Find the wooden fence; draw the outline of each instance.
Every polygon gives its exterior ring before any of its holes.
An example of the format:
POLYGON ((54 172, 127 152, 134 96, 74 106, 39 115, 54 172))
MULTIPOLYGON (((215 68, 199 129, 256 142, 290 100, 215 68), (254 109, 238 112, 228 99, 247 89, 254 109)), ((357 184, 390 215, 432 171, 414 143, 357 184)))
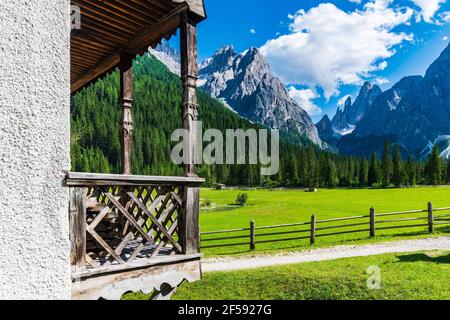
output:
POLYGON ((322 220, 318 220, 316 215, 312 215, 310 222, 304 222, 266 226, 256 226, 255 221, 251 221, 249 228, 243 228, 205 232, 201 233, 201 237, 202 249, 245 245, 249 245, 251 250, 255 250, 257 244, 296 240, 309 239, 311 245, 316 244, 316 238, 323 237, 354 233, 367 232, 371 238, 376 237, 377 231, 421 227, 428 227, 428 233, 434 233, 435 226, 450 225, 450 214, 444 214, 436 215, 435 212, 450 211, 450 207, 444 208, 433 208, 432 202, 429 202, 427 208, 423 210, 415 210, 398 212, 380 213, 377 214, 374 208, 369 209, 369 215, 365 215, 322 220), (349 230, 333 232, 328 232, 334 230, 355 227, 367 227, 362 229, 361 228, 349 230), (297 230, 279 231, 288 228, 293 228, 296 227, 307 227, 307 229, 297 230), (427 215, 417 217, 397 218, 400 216, 417 215, 423 213, 427 215), (275 238, 267 240, 266 237, 286 236, 289 235, 296 235, 291 237, 275 238), (233 242, 227 243, 214 244, 213 242, 233 240, 233 242), (405 222, 413 222, 414 224, 391 225, 405 222), (205 236, 214 236, 216 235, 226 235, 213 238, 205 238, 205 236), (263 230, 276 230, 266 233, 257 233, 263 230), (242 235, 236 235, 234 234, 248 232, 248 234, 242 235), (336 223, 346 222, 343 224, 336 224, 336 223), (257 239, 262 237, 262 241, 257 239), (362 219, 367 221, 360 222, 362 219))

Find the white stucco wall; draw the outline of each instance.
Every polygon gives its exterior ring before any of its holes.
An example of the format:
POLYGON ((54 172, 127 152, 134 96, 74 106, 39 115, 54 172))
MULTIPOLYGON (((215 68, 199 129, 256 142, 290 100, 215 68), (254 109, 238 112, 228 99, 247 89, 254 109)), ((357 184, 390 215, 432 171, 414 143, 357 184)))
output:
POLYGON ((69 83, 70 66, 69 61, 70 34, 69 25, 70 0, 1 0, 0 7, 0 299, 70 299, 69 237, 68 232, 68 189, 62 186, 64 171, 69 169, 70 160, 69 83))

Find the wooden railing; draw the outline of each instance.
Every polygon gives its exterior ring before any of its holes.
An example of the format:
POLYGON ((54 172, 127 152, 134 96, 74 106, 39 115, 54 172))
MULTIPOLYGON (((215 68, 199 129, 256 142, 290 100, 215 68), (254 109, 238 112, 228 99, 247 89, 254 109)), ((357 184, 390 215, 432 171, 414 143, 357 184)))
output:
POLYGON ((396 212, 382 213, 377 214, 374 208, 369 209, 369 215, 363 215, 330 219, 318 220, 316 215, 312 215, 311 220, 307 222, 304 222, 257 227, 255 221, 250 221, 250 227, 204 232, 201 233, 201 237, 202 249, 235 246, 249 245, 250 250, 255 250, 257 244, 281 242, 309 239, 309 243, 312 245, 316 243, 316 238, 358 233, 367 233, 370 238, 375 237, 378 231, 421 227, 426 228, 428 233, 434 233, 436 226, 450 225, 450 214, 433 214, 437 212, 450 211, 450 207, 442 208, 433 208, 432 203, 429 201, 427 209, 396 212), (262 233, 263 230, 276 230, 262 233), (400 218, 387 218, 400 216, 400 218), (288 234, 293 236, 286 237, 288 234))
POLYGON ((67 173, 66 184, 70 189, 71 198, 70 205, 70 222, 71 260, 74 272, 79 274, 85 271, 100 270, 105 272, 113 268, 128 267, 131 263, 146 261, 156 258, 172 258, 178 255, 190 255, 199 253, 198 213, 198 188, 205 181, 199 178, 134 176, 76 173, 67 173))

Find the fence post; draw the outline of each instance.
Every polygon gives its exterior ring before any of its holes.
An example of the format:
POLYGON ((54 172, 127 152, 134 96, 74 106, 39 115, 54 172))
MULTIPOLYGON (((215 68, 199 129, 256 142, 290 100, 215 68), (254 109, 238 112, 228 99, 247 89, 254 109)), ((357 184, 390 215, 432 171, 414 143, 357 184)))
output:
POLYGON ((428 221, 429 233, 434 233, 434 226, 433 209, 432 202, 429 202, 428 205, 428 221))
POLYGON ((250 224, 250 250, 253 251, 256 249, 255 242, 256 235, 255 232, 255 221, 251 221, 250 224))
POLYGON ((311 225, 310 240, 310 244, 313 245, 315 244, 316 232, 316 216, 314 215, 312 215, 311 220, 311 225))
POLYGON ((372 208, 370 210, 370 237, 375 237, 375 210, 376 209, 372 208))

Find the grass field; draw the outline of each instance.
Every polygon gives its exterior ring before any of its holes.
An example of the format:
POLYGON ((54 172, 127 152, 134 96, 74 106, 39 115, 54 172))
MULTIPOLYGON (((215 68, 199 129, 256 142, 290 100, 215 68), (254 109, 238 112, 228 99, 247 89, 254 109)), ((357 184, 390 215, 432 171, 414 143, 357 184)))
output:
MULTIPOLYGON (((432 201, 435 208, 450 207, 450 188, 441 187, 437 188, 420 188, 376 190, 320 190, 316 193, 308 193, 301 190, 283 190, 279 191, 261 190, 244 191, 234 190, 227 190, 221 191, 206 189, 202 189, 201 194, 202 201, 208 200, 212 201, 212 209, 201 209, 200 224, 202 232, 248 227, 250 220, 255 220, 257 226, 261 226, 302 222, 309 222, 312 214, 316 214, 319 220, 360 215, 368 215, 370 207, 374 207, 377 213, 422 209, 426 209, 428 201, 432 201), (233 205, 239 192, 246 192, 249 196, 248 205, 241 207, 233 205)), ((367 226, 356 227, 331 231, 365 230, 359 233, 348 234, 326 237, 318 237, 316 246, 326 246, 354 242, 367 242, 384 241, 392 239, 429 237, 426 226, 400 229, 379 231, 376 238, 370 239, 368 230, 368 219, 362 219, 358 222, 367 222, 367 226)), ((308 239, 259 244, 257 244, 257 251, 301 250, 310 247, 308 239)), ((249 254, 249 245, 209 248, 201 250, 206 255, 249 254)), ((219 241, 204 241, 210 239, 227 235, 203 236, 202 246, 248 241, 248 239, 219 241)), ((257 240, 267 240, 284 238, 282 236, 264 236, 264 233, 272 233, 276 230, 257 231, 257 240)), ((424 217, 422 224, 426 224, 427 213, 401 216, 394 218, 424 217)), ((436 234, 445 233, 450 233, 450 226, 436 227, 436 234)), ((277 230, 281 231, 306 230, 308 226, 277 230)), ((283 236, 290 238, 308 236, 308 233, 283 236)), ((230 234, 230 236, 248 235, 248 230, 241 233, 230 234)), ((413 225, 419 222, 402 223, 400 225, 413 225)), ((446 211, 435 214, 450 214, 446 211)))
MULTIPOLYGON (((254 270, 206 274, 202 281, 192 284, 184 283, 173 298, 180 300, 226 300, 230 299, 243 300, 265 300, 269 299, 280 300, 357 300, 376 299, 380 300, 407 299, 417 300, 428 299, 437 299, 446 300, 450 299, 450 252, 429 252, 409 254, 392 254, 376 256, 307 263, 294 265, 265 268, 254 270), (367 270, 369 266, 378 266, 381 271, 381 290, 369 290, 367 286, 368 275, 367 270)), ((129 294, 124 299, 148 299, 148 296, 141 294, 129 294)))

